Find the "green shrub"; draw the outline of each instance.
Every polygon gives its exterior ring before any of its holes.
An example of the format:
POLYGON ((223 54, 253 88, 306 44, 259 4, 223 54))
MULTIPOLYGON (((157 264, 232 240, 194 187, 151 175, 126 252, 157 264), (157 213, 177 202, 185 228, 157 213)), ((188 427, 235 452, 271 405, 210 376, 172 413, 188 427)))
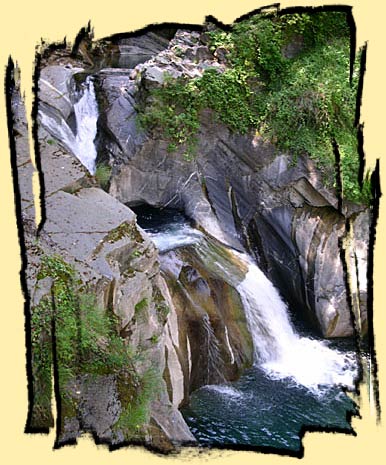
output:
POLYGON ((115 316, 106 314, 106 311, 100 308, 96 305, 94 296, 88 295, 84 295, 80 297, 80 339, 81 361, 82 371, 90 373, 101 374, 119 373, 122 369, 126 369, 130 365, 133 355, 131 348, 127 345, 117 332, 118 323, 115 316))
MULTIPOLYGON (((51 343, 52 337, 51 330, 53 326, 56 346, 56 364, 58 371, 58 383, 62 406, 62 424, 66 416, 77 416, 77 405, 69 390, 69 383, 75 381, 79 375, 88 374, 95 375, 114 374, 118 377, 124 377, 129 382, 138 378, 134 368, 134 360, 138 356, 118 333, 118 322, 115 316, 98 307, 93 295, 77 290, 80 283, 73 267, 68 264, 59 256, 44 256, 38 276, 39 280, 49 277, 53 280, 52 287, 52 300, 44 299, 32 310, 31 319, 32 355, 34 379, 35 404, 34 408, 36 423, 41 425, 43 420, 52 422, 50 415, 51 394, 52 348, 51 343)), ((148 304, 144 298, 139 304, 141 308, 148 304)), ((126 386, 127 390, 138 384, 136 380, 132 386, 126 386)), ((141 392, 147 392, 145 388, 141 388, 141 392)))
POLYGON ((166 301, 165 302, 164 300, 156 304, 155 309, 156 307, 157 314, 159 321, 163 324, 165 324, 168 316, 170 312, 170 307, 167 305, 166 301))
POLYGON ((46 298, 41 300, 39 304, 31 309, 31 317, 30 324, 31 332, 32 368, 33 390, 33 399, 31 407, 31 420, 30 427, 47 428, 53 426, 53 419, 51 407, 52 387, 52 334, 51 330, 52 320, 52 308, 50 300, 46 298))
POLYGON ((159 342, 159 335, 155 334, 153 335, 152 335, 150 339, 151 343, 156 344, 159 342))
POLYGON ((98 183, 101 187, 102 189, 107 190, 108 188, 111 176, 111 167, 108 165, 103 164, 99 164, 96 168, 95 177, 98 183))
POLYGON ((142 312, 148 306, 148 302, 147 298, 144 298, 135 304, 135 312, 138 313, 142 312))
POLYGON ((114 427, 114 431, 121 430, 125 436, 125 440, 137 439, 145 434, 144 427, 150 421, 150 407, 151 403, 157 396, 161 383, 161 374, 156 370, 149 367, 138 381, 135 396, 133 396, 127 401, 122 403, 122 411, 114 427))
POLYGON ((213 68, 205 71, 201 79, 197 82, 197 86, 201 93, 201 107, 205 107, 210 108, 215 111, 217 118, 235 132, 246 133, 250 127, 254 125, 255 118, 251 110, 251 105, 250 101, 252 93, 247 84, 245 75, 236 69, 229 69, 222 73, 213 68))
POLYGON ((292 153, 295 161, 300 154, 309 156, 317 162, 327 187, 335 184, 333 140, 337 142, 342 158, 342 171, 343 193, 346 198, 355 201, 364 202, 368 200, 368 186, 361 190, 358 181, 359 162, 354 121, 359 68, 359 59, 355 64, 353 83, 349 80, 350 62, 350 33, 345 12, 318 12, 313 13, 279 14, 259 14, 234 25, 230 31, 212 28, 209 33, 209 49, 214 53, 219 46, 227 51, 227 69, 221 72, 214 68, 206 70, 201 78, 177 79, 167 78, 162 88, 154 90, 150 93, 147 106, 141 109, 141 121, 144 126, 169 141, 169 151, 175 151, 181 146, 188 147, 190 158, 194 154, 199 126, 200 111, 206 108, 212 109, 217 119, 227 125, 233 132, 244 133, 253 129, 266 139, 272 141, 280 149, 292 153), (285 58, 283 50, 294 38, 300 41, 299 51, 291 58, 285 58))
POLYGON ((178 79, 174 80, 166 75, 163 87, 159 89, 154 89, 151 94, 151 104, 144 107, 140 113, 139 118, 141 125, 151 130, 156 131, 169 141, 168 150, 172 153, 179 145, 186 145, 189 151, 196 145, 196 134, 199 128, 198 110, 200 106, 198 101, 199 93, 195 85, 195 80, 178 79))

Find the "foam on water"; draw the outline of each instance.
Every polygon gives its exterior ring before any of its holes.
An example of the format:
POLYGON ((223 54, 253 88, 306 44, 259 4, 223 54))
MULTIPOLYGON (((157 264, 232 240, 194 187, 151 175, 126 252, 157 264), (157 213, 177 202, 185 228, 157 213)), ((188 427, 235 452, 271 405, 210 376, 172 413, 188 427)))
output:
POLYGON ((304 386, 316 393, 326 388, 338 385, 353 389, 357 375, 357 369, 355 353, 342 353, 327 346, 324 342, 305 337, 300 337, 295 331, 290 322, 286 305, 281 299, 277 290, 260 269, 245 255, 237 254, 240 258, 248 263, 248 272, 238 288, 244 307, 249 328, 253 339, 254 347, 255 363, 262 367, 269 376, 276 379, 290 378, 295 382, 304 386))
POLYGON ((241 399, 244 395, 242 392, 228 385, 207 385, 202 388, 203 389, 204 389, 212 391, 235 400, 237 399, 241 399))
POLYGON ((198 242, 202 238, 203 234, 199 231, 193 228, 186 224, 182 224, 175 228, 171 228, 167 230, 161 232, 153 233, 148 231, 148 234, 159 250, 161 252, 166 252, 176 248, 185 246, 193 244, 198 242))

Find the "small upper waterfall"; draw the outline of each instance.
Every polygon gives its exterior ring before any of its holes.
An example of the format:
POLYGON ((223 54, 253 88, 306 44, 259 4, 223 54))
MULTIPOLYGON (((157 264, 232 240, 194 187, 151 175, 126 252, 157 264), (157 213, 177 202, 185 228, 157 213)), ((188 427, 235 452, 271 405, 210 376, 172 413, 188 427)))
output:
POLYGON ((83 85, 83 93, 80 99, 74 105, 74 110, 76 125, 76 136, 73 132, 65 120, 61 119, 59 123, 56 119, 49 116, 42 111, 39 111, 42 125, 56 138, 79 159, 80 162, 88 169, 91 174, 95 174, 97 153, 94 143, 97 131, 98 110, 95 93, 94 86, 92 79, 88 76, 83 85))
POLYGON ((343 353, 332 349, 324 342, 305 337, 300 337, 293 328, 290 322, 287 308, 276 289, 260 269, 245 255, 236 253, 240 258, 248 263, 248 271, 244 279, 237 287, 243 303, 249 327, 253 338, 255 363, 261 366, 269 376, 278 379, 289 378, 315 392, 324 386, 341 385, 353 389, 356 375, 356 361, 354 353, 343 353))

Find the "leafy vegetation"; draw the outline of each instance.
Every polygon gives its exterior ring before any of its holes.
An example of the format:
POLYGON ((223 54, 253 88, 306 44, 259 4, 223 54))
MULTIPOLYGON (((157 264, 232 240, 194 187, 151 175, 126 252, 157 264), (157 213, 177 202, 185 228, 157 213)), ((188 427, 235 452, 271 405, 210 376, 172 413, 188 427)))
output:
POLYGON ((200 78, 166 79, 162 87, 151 91, 147 106, 143 108, 140 118, 143 125, 169 141, 169 150, 174 151, 181 145, 191 156, 194 152, 197 141, 200 113, 204 108, 212 109, 217 119, 227 125, 232 131, 243 133, 254 130, 260 136, 275 143, 278 149, 290 152, 296 161, 297 155, 306 154, 316 161, 323 175, 326 185, 333 186, 335 182, 333 140, 337 143, 342 159, 342 180, 344 197, 354 201, 367 201, 369 197, 368 181, 361 191, 358 180, 359 163, 356 132, 354 121, 359 69, 359 60, 355 64, 352 82, 350 84, 350 32, 344 12, 317 12, 300 14, 258 14, 249 19, 235 24, 230 32, 211 26, 208 33, 210 50, 214 53, 220 49, 226 58, 226 69, 221 71, 217 68, 208 68, 200 78))
POLYGON ((155 307, 157 314, 158 319, 161 324, 164 325, 170 312, 170 309, 164 298, 162 294, 158 288, 153 289, 153 294, 152 299, 155 305, 155 307))
POLYGON ((147 298, 142 298, 135 306, 135 311, 137 314, 141 312, 146 308, 148 307, 148 302, 147 298))
POLYGON ((32 418, 29 426, 33 428, 48 428, 53 426, 53 418, 51 408, 52 376, 52 337, 51 333, 52 313, 51 302, 46 298, 41 300, 38 306, 34 307, 31 313, 31 334, 33 381, 33 389, 32 418))
POLYGON ((161 89, 155 88, 152 93, 152 104, 146 107, 140 116, 140 121, 142 125, 150 129, 159 133, 169 141, 168 149, 171 153, 180 145, 185 145, 187 155, 194 151, 197 142, 196 135, 199 128, 199 111, 200 107, 198 90, 196 87, 196 81, 184 79, 174 80, 166 74, 164 85, 161 89))
POLYGON ((120 240, 125 237, 131 238, 137 242, 143 242, 142 238, 133 224, 127 222, 123 222, 116 228, 111 230, 105 238, 105 242, 114 243, 120 240))
MULTIPOLYGON (((80 283, 72 266, 66 263, 58 256, 43 256, 38 279, 52 278, 51 300, 45 298, 32 310, 31 323, 33 366, 35 393, 34 411, 36 425, 44 420, 52 425, 51 412, 51 394, 52 388, 51 379, 53 358, 52 335, 54 335, 56 347, 56 361, 59 390, 62 407, 62 423, 65 416, 75 416, 77 411, 76 401, 70 394, 69 385, 77 380, 81 374, 98 375, 114 374, 121 382, 121 404, 125 415, 131 417, 131 423, 127 420, 121 420, 126 426, 135 425, 135 430, 142 420, 145 421, 148 406, 155 389, 150 389, 150 375, 139 377, 134 367, 134 360, 139 357, 118 333, 118 322, 115 316, 98 307, 94 295, 76 290, 80 283), (125 390, 132 390, 131 403, 125 403, 125 390)), ((144 298, 139 304, 142 308, 148 304, 144 298)))
MULTIPOLYGON (((149 368, 142 376, 141 382, 136 389, 135 395, 128 398, 123 395, 119 396, 127 399, 118 420, 113 427, 115 431, 122 430, 126 440, 137 439, 144 435, 143 426, 149 422, 150 416, 150 406, 152 399, 154 399, 160 387, 161 379, 160 373, 156 369, 149 368)), ((120 384, 120 390, 122 393, 122 389, 127 391, 127 386, 120 384)))
POLYGON ((108 188, 111 176, 111 167, 108 165, 102 164, 98 164, 96 168, 95 175, 95 177, 98 183, 101 187, 102 189, 107 190, 108 188))

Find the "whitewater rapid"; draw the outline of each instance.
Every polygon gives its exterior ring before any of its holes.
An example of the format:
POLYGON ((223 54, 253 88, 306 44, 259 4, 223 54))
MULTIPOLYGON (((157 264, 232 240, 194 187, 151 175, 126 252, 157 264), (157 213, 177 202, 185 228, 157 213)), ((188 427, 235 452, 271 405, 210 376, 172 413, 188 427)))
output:
POLYGON ((224 256, 220 263, 212 253, 206 235, 189 225, 180 213, 170 218, 171 222, 145 229, 164 257, 164 262, 169 269, 173 269, 173 261, 178 260, 175 255, 164 255, 168 251, 188 245, 193 246, 203 261, 207 261, 211 268, 215 267, 220 276, 237 289, 242 301, 249 330, 252 337, 254 349, 254 364, 262 369, 270 379, 283 379, 305 387, 317 395, 332 387, 342 386, 350 390, 354 389, 358 372, 356 352, 342 352, 328 347, 328 342, 300 336, 295 330, 290 320, 289 311, 276 288, 249 256, 222 245, 229 255, 229 265, 224 256), (235 265, 245 274, 243 280, 235 275, 235 265))
POLYGON ((328 347, 327 342, 299 336, 294 329, 290 321, 288 308, 281 298, 278 291, 264 274, 250 258, 244 254, 234 253, 249 266, 244 280, 236 287, 242 300, 249 328, 253 339, 255 364, 259 365, 271 378, 278 379, 290 378, 296 383, 304 386, 314 392, 318 392, 326 388, 339 385, 351 390, 355 388, 355 381, 358 375, 356 356, 355 352, 341 352, 328 347))

